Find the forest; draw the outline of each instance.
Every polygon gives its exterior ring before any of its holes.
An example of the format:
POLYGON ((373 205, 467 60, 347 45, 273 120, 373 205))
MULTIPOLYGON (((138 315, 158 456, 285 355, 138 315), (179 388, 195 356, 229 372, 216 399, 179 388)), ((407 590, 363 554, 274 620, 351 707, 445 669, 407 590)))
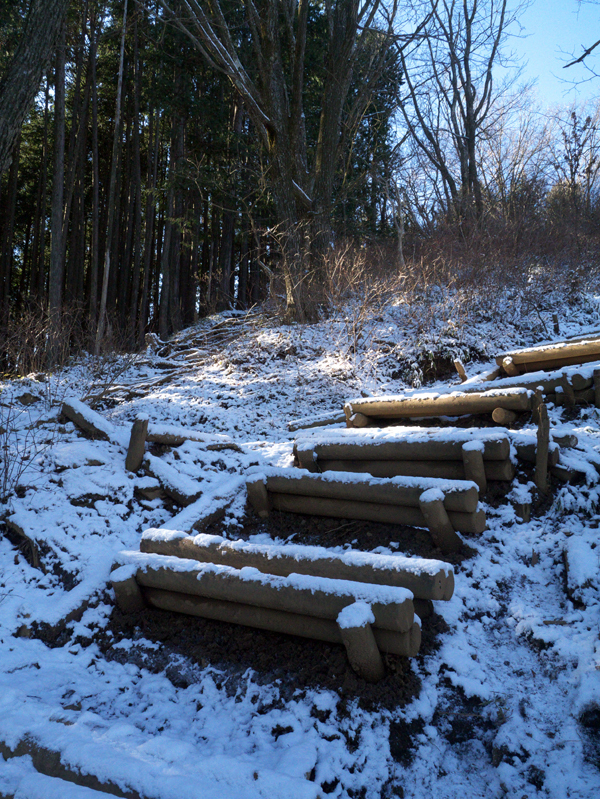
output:
POLYGON ((0 332, 4 372, 21 375, 66 359, 72 352, 140 348, 148 331, 165 338, 217 310, 250 308, 269 299, 289 321, 314 321, 326 313, 333 281, 349 286, 372 274, 417 282, 423 274, 436 274, 436 280, 478 282, 491 277, 520 284, 539 269, 566 280, 587 280, 597 268, 599 217, 600 105, 545 108, 523 77, 510 48, 525 4, 480 0, 381 4, 378 0, 215 2, 182 0, 16 0, 0 8, 0 185, 0 332), (29 58, 35 69, 14 77, 19 58, 29 58), (34 101, 18 104, 25 87, 34 101), (343 265, 359 260, 363 271, 343 265))

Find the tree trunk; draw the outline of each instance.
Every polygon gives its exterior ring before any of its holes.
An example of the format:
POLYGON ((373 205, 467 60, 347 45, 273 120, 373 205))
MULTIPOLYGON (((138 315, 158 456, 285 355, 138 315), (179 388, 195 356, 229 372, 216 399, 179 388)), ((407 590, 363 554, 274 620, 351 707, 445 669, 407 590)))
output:
POLYGON ((123 79, 125 42, 127 18, 127 0, 125 0, 124 5, 117 90, 114 131, 113 140, 111 170, 108 197, 108 224, 102 287, 98 324, 95 342, 95 355, 99 354, 102 342, 106 329, 106 322, 108 287, 111 265, 111 254, 116 222, 117 170, 121 147, 120 139, 121 123, 121 99, 123 79))
POLYGON ((65 30, 63 25, 56 56, 55 81, 55 121, 54 166, 51 217, 51 242, 48 303, 49 329, 47 359, 50 365, 55 363, 59 355, 60 318, 62 309, 64 270, 63 230, 64 204, 65 156, 65 30))
POLYGON ((70 0, 32 0, 19 44, 0 84, 0 175, 9 167, 12 152, 24 121, 38 91, 43 73, 58 40, 68 6, 70 0))

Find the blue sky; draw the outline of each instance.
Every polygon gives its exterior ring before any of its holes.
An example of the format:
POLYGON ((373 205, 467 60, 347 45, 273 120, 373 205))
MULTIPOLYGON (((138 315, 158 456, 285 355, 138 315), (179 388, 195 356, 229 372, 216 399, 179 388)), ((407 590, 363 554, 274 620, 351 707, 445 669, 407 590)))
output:
MULTIPOLYGON (((530 7, 521 18, 525 38, 512 40, 512 47, 518 56, 523 56, 528 62, 524 75, 526 79, 537 78, 537 92, 542 105, 568 104, 574 100, 584 100, 600 96, 600 77, 588 82, 589 72, 579 65, 566 69, 562 68, 570 59, 567 55, 574 52, 579 56, 583 48, 591 45, 600 38, 600 4, 580 4, 575 0, 533 0, 530 7), (570 83, 576 80, 585 80, 576 89, 572 89, 570 83)), ((600 74, 600 45, 595 56, 590 57, 590 65, 594 65, 600 74)))

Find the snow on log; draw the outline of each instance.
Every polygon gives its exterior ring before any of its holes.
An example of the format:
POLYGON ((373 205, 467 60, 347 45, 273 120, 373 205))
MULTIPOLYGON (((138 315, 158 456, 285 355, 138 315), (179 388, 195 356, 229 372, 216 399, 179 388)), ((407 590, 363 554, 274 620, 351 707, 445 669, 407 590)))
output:
POLYGON ((498 355, 495 359, 498 366, 504 366, 505 358, 510 358, 515 365, 531 369, 543 368, 547 364, 549 368, 555 368, 562 365, 579 364, 596 360, 600 360, 600 339, 588 339, 574 342, 565 341, 552 344, 522 349, 498 355))
POLYGON ((233 449, 237 451, 242 451, 239 447, 229 436, 221 434, 211 434, 172 425, 152 423, 150 423, 148 429, 146 440, 152 443, 159 443, 164 445, 176 447, 187 441, 195 442, 203 445, 207 450, 216 451, 220 451, 226 449, 233 449))
POLYGON ((336 553, 324 547, 293 544, 260 544, 241 540, 233 541, 217 536, 202 534, 191 536, 179 531, 161 528, 146 530, 141 537, 140 548, 141 552, 173 556, 226 565, 239 569, 250 566, 264 573, 286 576, 292 573, 306 574, 319 577, 401 587, 410 590, 415 597, 426 600, 450 600, 454 589, 454 574, 452 566, 439 560, 406 557, 398 555, 384 555, 351 550, 336 553))
POLYGON ((199 530, 223 518, 227 510, 245 488, 245 478, 240 476, 231 476, 216 486, 207 488, 196 501, 186 507, 179 513, 163 524, 163 529, 191 532, 193 530, 199 530))
POLYGON ((531 395, 526 389, 516 388, 503 390, 494 390, 478 393, 457 392, 444 394, 428 393, 415 394, 407 396, 403 395, 353 399, 346 404, 345 409, 347 415, 351 419, 354 414, 360 413, 370 418, 414 418, 434 416, 455 416, 490 413, 499 407, 520 412, 531 411, 531 395))
MULTIPOLYGON (((413 596, 411 592, 402 588, 295 574, 285 577, 262 573, 248 566, 240 570, 227 566, 159 555, 129 552, 119 554, 118 562, 126 564, 122 573, 128 579, 131 575, 131 567, 136 566, 135 578, 138 585, 148 588, 155 588, 279 610, 335 620, 343 608, 358 601, 364 601, 372 607, 376 627, 401 632, 409 631, 414 621, 413 596)), ((112 575, 113 583, 121 580, 121 569, 116 569, 112 575)))
POLYGON ((292 420, 288 423, 288 430, 292 432, 303 429, 307 429, 335 424, 346 423, 346 415, 337 411, 324 414, 316 414, 310 417, 305 417, 292 420))
POLYGON ((81 430, 92 438, 108 441, 124 447, 128 445, 128 436, 125 430, 114 425, 101 415, 79 400, 71 398, 63 402, 61 413, 71 421, 81 430))
POLYGON ((270 495, 280 494, 309 496, 343 500, 360 501, 390 505, 419 507, 420 494, 429 489, 440 489, 444 496, 444 504, 447 510, 471 513, 477 509, 478 499, 478 488, 473 482, 462 480, 443 480, 432 478, 399 477, 390 479, 383 479, 354 473, 332 472, 324 474, 312 474, 300 469, 268 467, 257 471, 248 478, 251 483, 262 478, 270 495))
MULTIPOLYGON (((389 460, 375 461, 353 460, 319 460, 318 467, 322 472, 337 471, 369 474, 379 478, 390 478, 403 476, 441 479, 466 480, 464 461, 399 461, 389 460)), ((509 459, 502 461, 484 461, 486 480, 493 480, 512 481, 515 475, 515 467, 509 459)))
POLYGON ((474 440, 482 441, 484 460, 506 460, 510 453, 510 441, 508 432, 492 428, 482 429, 403 427, 373 428, 365 430, 337 430, 315 433, 298 438, 294 445, 294 453, 297 458, 367 460, 462 460, 462 444, 474 440))
POLYGON ((164 461, 148 453, 144 457, 143 464, 149 474, 160 482, 165 492, 178 504, 182 506, 188 506, 197 500, 202 492, 202 488, 198 482, 183 474, 164 461))
POLYGON ((344 608, 338 616, 337 621, 350 665, 357 674, 369 682, 377 682, 384 677, 385 669, 371 626, 374 618, 371 608, 365 602, 358 602, 344 608))

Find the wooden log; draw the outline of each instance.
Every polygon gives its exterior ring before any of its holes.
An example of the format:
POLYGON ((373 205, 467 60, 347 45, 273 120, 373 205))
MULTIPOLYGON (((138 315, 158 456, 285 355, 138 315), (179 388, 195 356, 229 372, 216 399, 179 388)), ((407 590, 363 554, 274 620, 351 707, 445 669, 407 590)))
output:
POLYGON ((118 569, 111 580, 112 587, 115 593, 116 602, 121 611, 125 613, 131 613, 138 612, 144 609, 145 603, 139 586, 134 576, 130 575, 124 578, 119 579, 118 574, 118 569))
POLYGON ((454 359, 453 363, 460 378, 462 382, 466 381, 468 378, 463 364, 460 359, 454 359))
POLYGON ((573 468, 559 465, 550 468, 550 473, 555 477, 561 481, 568 484, 572 482, 577 478, 578 474, 573 468))
POLYGON ((167 494, 178 504, 182 506, 187 506, 195 502, 203 492, 200 484, 185 475, 180 473, 173 467, 165 461, 150 454, 146 453, 143 460, 143 464, 148 474, 158 480, 167 494))
POLYGON ((589 357, 573 356, 569 356, 561 358, 557 358, 550 361, 543 360, 530 362, 519 365, 519 368, 523 369, 525 373, 529 373, 541 371, 554 371, 565 367, 578 365, 587 363, 591 363, 600 359, 599 355, 594 355, 589 357))
MULTIPOLYGON (((523 443, 519 443, 515 442, 515 446, 517 455, 520 459, 533 464, 537 462, 537 442, 523 443)), ((548 467, 550 468, 558 464, 560 456, 560 447, 554 442, 549 442, 548 447, 548 467)))
POLYGON ((551 434, 551 438, 553 442, 557 444, 562 448, 572 448, 577 447, 579 441, 577 436, 573 433, 568 432, 564 433, 564 432, 559 433, 554 429, 551 434))
POLYGON ((452 597, 454 588, 454 574, 452 567, 439 561, 424 561, 420 558, 412 559, 389 555, 378 555, 350 550, 342 553, 336 553, 324 547, 293 545, 256 544, 252 542, 234 541, 211 535, 182 536, 178 533, 161 530, 148 530, 142 536, 140 543, 141 552, 184 558, 230 566, 236 569, 248 567, 255 568, 264 573, 286 576, 292 573, 305 574, 326 578, 400 587, 410 590, 416 598, 427 600, 448 600, 452 597))
POLYGON ((289 431, 293 432, 298 430, 307 429, 346 422, 346 414, 336 411, 328 414, 320 414, 309 417, 302 418, 291 420, 287 426, 289 431))
POLYGON ((560 333, 560 328, 558 314, 554 313, 552 315, 553 326, 554 332, 557 335, 561 334, 560 333))
POLYGON ((501 365, 504 371, 511 377, 516 376, 520 374, 520 372, 510 356, 506 356, 502 361, 501 365))
POLYGON ((457 416, 475 414, 491 413, 495 408, 500 407, 524 413, 532 408, 529 393, 520 389, 510 389, 466 394, 462 393, 405 397, 401 398, 393 397, 381 397, 353 400, 346 405, 350 412, 350 419, 357 412, 369 417, 384 418, 413 418, 433 416, 457 416))
POLYGON ((125 466, 126 470, 133 472, 137 472, 141 466, 145 451, 145 444, 148 428, 148 418, 143 419, 136 419, 133 423, 131 430, 130 441, 126 457, 125 466))
POLYGON ((526 523, 530 521, 531 515, 531 503, 527 502, 513 502, 513 507, 515 511, 517 518, 522 522, 526 523))
POLYGON ((572 386, 575 391, 583 391, 590 388, 593 388, 593 381, 591 377, 588 377, 578 372, 574 372, 569 375, 570 381, 572 386))
POLYGON ((462 546, 462 541, 455 531, 443 503, 443 493, 436 489, 431 489, 421 494, 419 505, 429 530, 434 541, 441 551, 447 553, 459 551, 462 546))
MULTIPOLYGON (((405 439, 389 440, 389 436, 379 441, 370 438, 364 442, 351 440, 326 443, 298 440, 294 445, 294 453, 302 463, 309 463, 311 459, 316 460, 326 459, 335 460, 343 459, 354 460, 421 460, 425 461, 452 460, 462 460, 462 445, 473 438, 469 430, 462 431, 465 435, 455 435, 451 439, 446 431, 442 430, 422 440, 411 440, 410 432, 405 439)), ((483 445, 484 460, 506 460, 510 454, 510 439, 505 432, 492 430, 493 437, 480 439, 483 445)))
POLYGON ((175 570, 169 559, 149 554, 146 562, 137 569, 135 576, 138 585, 149 588, 156 588, 215 599, 235 602, 335 620, 343 608, 357 601, 364 601, 371 605, 376 627, 403 632, 409 630, 413 622, 414 612, 411 593, 403 589, 389 586, 378 586, 348 581, 336 581, 304 575, 294 574, 288 577, 281 577, 191 561, 178 560, 181 570, 175 570))
POLYGON ((484 494, 487 489, 487 483, 483 453, 483 447, 481 442, 477 440, 463 444, 462 450, 465 478, 474 482, 478 485, 480 494, 484 494))
POLYGON ((370 421, 369 417, 362 413, 357 412, 350 415, 348 422, 348 427, 359 428, 363 428, 369 425, 370 421))
POLYGON ((261 518, 267 518, 269 515, 269 510, 270 504, 266 486, 264 481, 262 477, 254 479, 250 478, 246 483, 248 499, 254 509, 261 518))
POLYGON ((536 459, 534 481, 538 490, 545 493, 548 489, 548 465, 549 443, 550 430, 547 409, 543 403, 539 408, 539 418, 537 436, 536 459))
POLYGON ((72 422, 89 437, 93 439, 109 441, 116 443, 121 444, 121 430, 114 425, 102 416, 90 408, 84 403, 78 400, 71 400, 63 402, 61 413, 72 422))
POLYGON ((495 408, 492 413, 492 417, 493 421, 504 426, 511 424, 516 420, 518 415, 513 411, 507 410, 503 408, 495 408))
POLYGON ((556 344, 536 347, 505 353, 496 357, 496 364, 501 365, 506 357, 511 357, 515 365, 542 363, 550 363, 554 369, 557 362, 569 359, 583 359, 572 361, 576 363, 582 363, 593 360, 600 359, 600 340, 585 340, 576 342, 563 342, 556 344))
POLYGON ((543 386, 537 386, 534 391, 532 399, 532 422, 536 424, 538 420, 539 408, 544 401, 543 390, 543 386))
MULTIPOLYGON (((311 616, 291 613, 269 608, 257 607, 233 602, 216 600, 159 589, 142 588, 143 596, 150 606, 170 611, 236 624, 338 644, 342 644, 340 628, 335 621, 311 616)), ((373 633, 380 651, 401 656, 413 657, 418 653, 421 639, 421 630, 418 624, 414 623, 408 632, 401 633, 374 628, 373 633)))
POLYGON ((357 674, 368 682, 377 682, 384 677, 385 671, 381 655, 376 643, 371 624, 374 620, 371 608, 364 603, 356 603, 343 609, 338 616, 337 621, 350 665, 357 674))
MULTIPOLYGON (((279 494, 271 494, 272 507, 277 510, 308 515, 316 515, 393 524, 397 524, 427 528, 427 524, 420 508, 397 506, 317 497, 279 494)), ((485 529, 486 521, 484 511, 479 509, 474 513, 462 513, 449 511, 448 515, 454 529, 459 532, 478 535, 485 529)))
POLYGON ((595 405, 595 392, 594 388, 589 388, 574 392, 574 400, 576 405, 595 405))
POLYGON ((226 435, 210 434, 184 428, 180 428, 173 426, 164 426, 154 427, 150 425, 147 433, 146 440, 151 443, 158 443, 167 446, 175 447, 180 446, 187 441, 191 441, 204 445, 204 448, 210 451, 221 451, 227 449, 232 449, 241 453, 241 448, 226 435))
POLYGON ((565 399, 565 405, 568 407, 573 407, 575 404, 575 394, 572 386, 567 377, 563 376, 560 381, 560 385, 563 391, 563 395, 565 399))
MULTIPOLYGON (((335 499, 415 507, 419 507, 420 495, 427 489, 441 487, 434 481, 408 477, 404 483, 401 477, 391 482, 353 474, 347 477, 343 475, 308 475, 290 470, 290 475, 272 474, 266 473, 266 490, 271 494, 294 494, 335 499)), ((478 491, 474 486, 466 481, 443 484, 444 504, 447 510, 471 513, 478 509, 478 491)))
POLYGON ((600 370, 594 370, 593 375, 594 400, 595 407, 600 407, 600 370))
MULTIPOLYGON (((319 468, 322 472, 331 471, 340 471, 370 474, 375 477, 386 478, 401 476, 430 477, 432 478, 466 480, 463 460, 449 461, 400 461, 388 460, 376 461, 348 460, 319 460, 315 468, 319 468)), ((509 459, 502 461, 483 461, 487 480, 512 481, 515 475, 515 468, 509 459)))

